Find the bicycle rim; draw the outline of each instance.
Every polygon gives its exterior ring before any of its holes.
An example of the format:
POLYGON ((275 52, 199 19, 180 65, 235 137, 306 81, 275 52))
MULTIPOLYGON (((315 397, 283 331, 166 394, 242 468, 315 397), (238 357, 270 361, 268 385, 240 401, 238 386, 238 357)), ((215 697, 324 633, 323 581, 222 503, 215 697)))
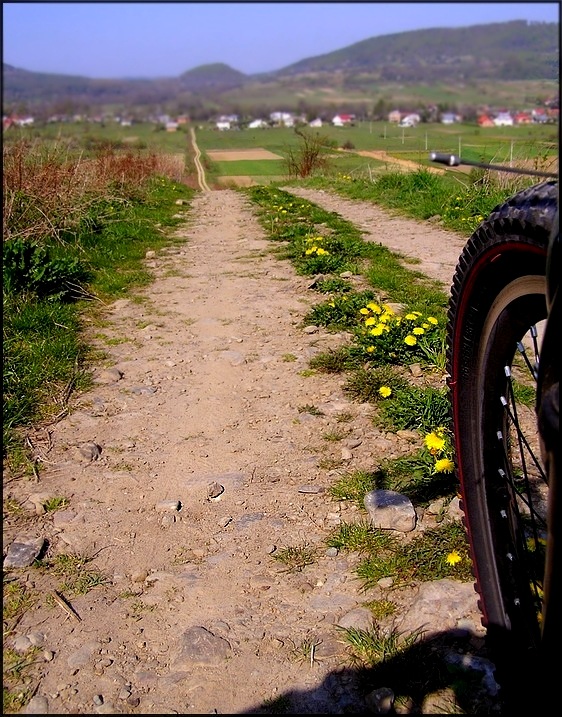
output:
POLYGON ((545 553, 548 482, 541 460, 535 408, 537 374, 541 333, 546 315, 546 254, 551 217, 552 191, 539 185, 538 189, 526 191, 519 201, 515 200, 495 210, 470 239, 461 256, 453 282, 448 317, 448 371, 455 445, 456 471, 470 546, 479 605, 500 684, 510 683, 519 689, 531 676, 540 648, 545 553), (539 208, 541 197, 546 198, 547 209, 539 208))

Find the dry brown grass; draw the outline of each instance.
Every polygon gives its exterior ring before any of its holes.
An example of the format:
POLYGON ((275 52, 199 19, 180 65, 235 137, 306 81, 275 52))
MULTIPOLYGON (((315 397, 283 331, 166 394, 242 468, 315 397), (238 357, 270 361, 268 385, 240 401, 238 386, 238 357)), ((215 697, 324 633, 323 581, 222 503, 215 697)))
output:
POLYGON ((51 145, 21 141, 3 147, 3 240, 60 238, 79 224, 93 203, 131 198, 142 195, 147 181, 156 176, 166 176, 175 181, 184 181, 184 162, 176 155, 160 155, 132 150, 121 152, 102 150, 93 158, 87 158, 70 151, 63 144, 51 145))

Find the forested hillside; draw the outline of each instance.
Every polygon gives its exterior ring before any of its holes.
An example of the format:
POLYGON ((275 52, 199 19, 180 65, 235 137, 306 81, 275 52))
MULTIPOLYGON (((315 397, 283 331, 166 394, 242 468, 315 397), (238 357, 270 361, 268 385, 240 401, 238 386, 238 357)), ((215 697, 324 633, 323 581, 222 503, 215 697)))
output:
POLYGON ((205 103, 219 105, 234 102, 228 93, 236 92, 236 100, 242 105, 250 103, 254 97, 284 99, 286 109, 296 109, 286 105, 297 102, 297 93, 329 86, 357 100, 358 95, 374 96, 378 85, 393 83, 405 85, 423 84, 429 86, 460 83, 467 85, 513 82, 559 81, 559 23, 529 23, 522 20, 460 28, 427 29, 374 37, 320 56, 308 58, 273 72, 247 75, 220 62, 189 69, 177 77, 120 79, 102 79, 34 72, 3 64, 3 105, 13 111, 17 105, 31 111, 38 106, 71 104, 98 107, 119 104, 136 108, 172 102, 191 111, 205 103))

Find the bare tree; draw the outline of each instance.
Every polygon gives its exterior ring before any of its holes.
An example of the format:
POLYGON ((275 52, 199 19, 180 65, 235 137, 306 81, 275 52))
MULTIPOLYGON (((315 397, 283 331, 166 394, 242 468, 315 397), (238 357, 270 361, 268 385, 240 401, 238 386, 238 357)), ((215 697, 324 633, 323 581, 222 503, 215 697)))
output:
POLYGON ((314 171, 325 170, 329 167, 330 163, 328 154, 336 147, 336 143, 330 138, 317 132, 312 133, 308 130, 296 127, 293 131, 302 139, 297 147, 287 147, 287 154, 284 161, 287 170, 288 177, 304 178, 309 177, 314 171))

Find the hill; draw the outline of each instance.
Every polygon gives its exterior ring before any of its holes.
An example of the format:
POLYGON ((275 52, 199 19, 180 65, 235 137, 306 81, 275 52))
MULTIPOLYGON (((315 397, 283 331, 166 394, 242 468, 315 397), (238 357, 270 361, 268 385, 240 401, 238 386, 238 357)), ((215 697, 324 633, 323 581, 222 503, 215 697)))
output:
POLYGON ((343 102, 374 102, 393 83, 409 86, 469 85, 484 84, 479 93, 485 96, 491 84, 506 83, 559 82, 559 23, 531 23, 522 20, 459 28, 425 29, 370 38, 327 54, 308 58, 273 72, 247 75, 219 62, 190 69, 179 76, 153 79, 94 79, 77 76, 33 72, 3 64, 3 99, 5 110, 24 105, 28 111, 69 105, 75 108, 120 106, 147 110, 158 105, 193 114, 230 109, 237 104, 241 107, 284 103, 284 109, 296 109, 306 103, 326 106, 333 101, 321 88, 337 91, 343 102))
POLYGON ((319 72, 364 72, 377 79, 409 81, 443 81, 492 78, 498 80, 556 79, 558 75, 559 41, 557 23, 528 23, 524 20, 450 29, 444 28, 426 29, 371 38, 334 52, 300 61, 277 72, 277 76, 295 75, 319 72))

